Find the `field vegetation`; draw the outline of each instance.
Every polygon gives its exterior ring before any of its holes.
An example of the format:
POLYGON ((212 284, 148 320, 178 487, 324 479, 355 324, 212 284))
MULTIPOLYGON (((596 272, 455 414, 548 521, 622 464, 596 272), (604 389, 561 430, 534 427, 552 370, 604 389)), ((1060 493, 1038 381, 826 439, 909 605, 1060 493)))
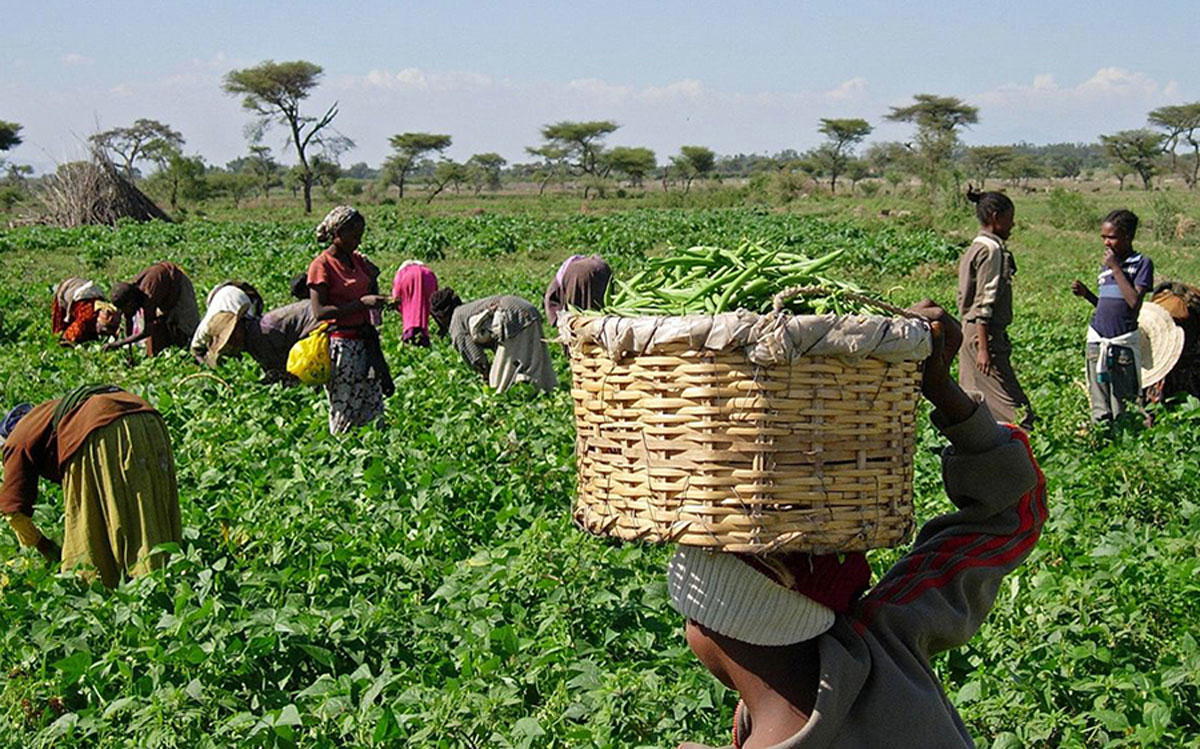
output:
MULTIPOLYGON (((395 318, 386 320, 383 337, 398 389, 387 405, 388 427, 334 439, 326 433, 324 396, 308 389, 261 385, 248 358, 203 375, 182 351, 159 357, 58 348, 48 329, 49 286, 66 275, 87 275, 110 284, 157 260, 172 259, 191 273, 200 294, 228 277, 255 282, 272 306, 286 302, 287 282, 319 250, 298 204, 267 201, 236 209, 231 200, 192 204, 181 223, 78 228, 22 227, 0 232, 0 389, 5 403, 52 398, 83 382, 111 381, 147 397, 166 417, 177 457, 185 540, 168 567, 111 592, 62 577, 0 534, 0 723, 7 741, 33 746, 237 746, 671 747, 683 739, 726 744, 734 701, 689 654, 664 591, 665 548, 607 543, 571 526, 573 428, 566 386, 543 398, 522 387, 499 395, 489 391, 441 339, 429 351, 401 347, 395 318)), ((1145 219, 1137 246, 1155 260, 1158 277, 1200 282, 1194 225, 1200 203, 1191 192, 1106 191, 1017 193, 1015 362, 1042 420, 1032 443, 1048 477, 1051 514, 1042 541, 1022 568, 1004 582, 992 615, 972 643, 935 663, 949 693, 982 747, 1200 745, 1200 463, 1200 401, 1174 403, 1150 430, 1130 424, 1104 436, 1085 431, 1082 342, 1089 309, 1068 291, 1073 277, 1092 284, 1101 252, 1096 222, 1108 209, 1128 204, 1145 219)), ((844 248, 836 267, 823 271, 904 305, 925 296, 953 305, 956 258, 975 228, 966 203, 885 190, 870 197, 817 194, 780 203, 732 186, 580 203, 579 196, 469 197, 368 207, 365 251, 389 271, 408 256, 424 257, 465 298, 511 292, 537 301, 560 260, 570 252, 601 251, 626 276, 650 257, 695 244, 735 247, 744 239, 816 255, 844 248)), ((916 485, 919 520, 948 509, 934 453, 939 437, 928 425, 920 433, 916 485)), ((45 484, 35 520, 45 529, 61 528, 61 494, 45 484)), ((874 554, 878 572, 902 550, 874 554)), ((551 347, 560 375, 567 373, 561 350, 551 347)), ((315 212, 329 206, 317 189, 315 212)))

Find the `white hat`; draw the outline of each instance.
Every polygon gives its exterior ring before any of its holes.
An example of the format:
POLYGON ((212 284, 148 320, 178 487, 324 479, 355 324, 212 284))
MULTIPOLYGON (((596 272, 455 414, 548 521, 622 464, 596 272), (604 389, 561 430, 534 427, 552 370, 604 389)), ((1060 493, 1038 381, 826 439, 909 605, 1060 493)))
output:
POLYGON ((697 547, 681 546, 669 563, 667 573, 668 591, 673 607, 685 617, 730 638, 758 646, 784 646, 812 639, 827 631, 834 623, 835 615, 832 609, 792 589, 783 587, 732 554, 708 551, 697 547))
POLYGON ((1169 311, 1157 303, 1147 301, 1142 304, 1138 320, 1140 334, 1140 353, 1141 387, 1148 387, 1162 380, 1178 362, 1184 346, 1185 336, 1183 329, 1177 325, 1169 311))

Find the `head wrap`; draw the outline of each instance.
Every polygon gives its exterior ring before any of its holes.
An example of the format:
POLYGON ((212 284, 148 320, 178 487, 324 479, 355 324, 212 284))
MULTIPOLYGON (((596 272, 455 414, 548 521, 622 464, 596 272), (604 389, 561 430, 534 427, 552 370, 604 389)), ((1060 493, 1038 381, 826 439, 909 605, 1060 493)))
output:
POLYGON ((114 305, 105 301, 96 301, 94 307, 97 312, 106 311, 113 313, 118 313, 118 308, 114 305))
POLYGON ((864 555, 857 553, 841 555, 813 555, 797 553, 762 558, 682 546, 667 566, 668 592, 673 607, 687 618, 730 638, 759 646, 783 646, 809 640, 827 631, 833 624, 836 614, 848 611, 853 602, 869 583, 870 570, 864 555))
POLYGON ((9 410, 0 423, 0 437, 7 439, 19 421, 32 410, 33 406, 29 403, 22 403, 9 410))
POLYGON ((361 215, 355 208, 345 205, 333 207, 317 227, 315 232, 317 241, 321 243, 331 243, 342 227, 356 217, 361 219, 361 215))

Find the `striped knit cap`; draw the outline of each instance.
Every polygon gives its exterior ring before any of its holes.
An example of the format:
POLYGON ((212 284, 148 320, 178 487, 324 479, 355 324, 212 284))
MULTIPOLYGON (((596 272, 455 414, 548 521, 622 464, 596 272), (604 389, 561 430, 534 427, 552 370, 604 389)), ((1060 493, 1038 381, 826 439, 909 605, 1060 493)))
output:
POLYGON ((814 555, 798 553, 761 557, 707 551, 700 548, 681 546, 668 565, 667 576, 669 597, 675 609, 685 617, 728 637, 758 646, 783 646, 815 638, 832 627, 836 613, 844 613, 869 583, 870 570, 864 555, 857 553, 842 555, 814 555))

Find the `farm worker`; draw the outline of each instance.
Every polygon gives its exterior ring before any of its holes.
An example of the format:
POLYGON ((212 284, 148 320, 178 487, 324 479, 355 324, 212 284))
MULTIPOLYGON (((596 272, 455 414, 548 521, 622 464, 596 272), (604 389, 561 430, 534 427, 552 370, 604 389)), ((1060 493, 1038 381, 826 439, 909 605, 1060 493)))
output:
POLYGON ((112 386, 83 386, 60 399, 14 409, 0 426, 3 443, 3 484, 0 488, 0 508, 23 546, 34 546, 52 563, 61 559, 62 572, 77 571, 88 580, 97 577, 108 587, 115 587, 122 576, 136 576, 162 565, 165 556, 153 552, 155 545, 182 540, 174 464, 170 441, 162 416, 143 399, 112 386), (63 548, 39 532, 30 519, 38 496, 38 476, 62 485, 64 501, 63 548))
POLYGON ((263 302, 260 293, 251 285, 244 282, 225 281, 210 291, 206 299, 206 310, 193 335, 189 348, 199 362, 206 356, 213 335, 212 326, 213 320, 216 315, 223 312, 232 313, 237 316, 245 314, 256 319, 262 314, 263 302))
POLYGON ((600 310, 604 305, 606 292, 612 276, 611 268, 605 260, 598 255, 572 255, 561 264, 545 294, 544 305, 547 321, 552 326, 556 326, 559 313, 568 307, 572 307, 582 310, 600 310))
POLYGON ((692 650, 717 679, 741 695, 734 717, 733 746, 810 747, 973 747, 973 742, 929 664, 935 654, 964 644, 974 635, 992 607, 1002 578, 1019 565, 1035 545, 1047 516, 1044 480, 1021 429, 997 423, 986 405, 969 397, 950 376, 950 366, 962 340, 956 320, 927 300, 912 309, 943 327, 923 371, 922 392, 935 408, 932 420, 951 443, 942 453, 943 484, 957 511, 933 518, 922 528, 911 551, 868 590, 870 570, 863 553, 817 555, 795 552, 755 557, 682 546, 668 564, 668 594, 673 605, 686 619, 686 638, 692 650))
POLYGON ((1135 252, 1133 243, 1139 219, 1132 211, 1122 209, 1108 213, 1101 225, 1101 237, 1105 248, 1098 280, 1098 294, 1093 294, 1079 279, 1072 282, 1072 292, 1095 307, 1087 335, 1086 373, 1093 422, 1112 422, 1124 412, 1128 403, 1137 399, 1140 392, 1140 340, 1138 318, 1143 298, 1153 285, 1153 262, 1145 255, 1135 252))
POLYGON ((244 350, 264 369, 264 383, 281 382, 294 385, 296 379, 285 370, 290 348, 316 326, 311 301, 298 301, 270 311, 259 319, 245 311, 240 314, 229 312, 216 313, 210 325, 211 335, 204 351, 198 354, 207 365, 215 366, 220 357, 237 355, 244 350))
POLYGON ((963 357, 960 363, 959 382, 965 390, 981 393, 991 412, 1002 422, 1017 424, 1027 432, 1031 431, 1035 418, 1032 406, 1017 378, 1010 359, 1012 347, 1006 330, 1013 318, 1012 281, 1017 269, 1012 254, 1005 246, 1014 224, 1015 208, 1008 196, 998 192, 980 192, 969 188, 967 198, 976 204, 976 214, 980 224, 979 234, 960 259, 958 279, 958 308, 963 324, 963 357), (1025 412, 1019 420, 1019 410, 1025 412))
POLYGON ((436 275, 427 265, 415 260, 406 260, 398 269, 393 280, 392 293, 396 308, 401 314, 403 322, 402 341, 420 346, 429 346, 429 337, 428 333, 431 299, 438 287, 436 275))
POLYGON ((51 312, 53 333, 58 335, 63 345, 74 345, 92 341, 104 336, 115 335, 118 329, 120 317, 116 307, 107 301, 101 287, 93 281, 71 276, 54 286, 51 312))
POLYGON ((1188 393, 1200 398, 1200 288, 1179 282, 1165 281, 1155 286, 1151 300, 1166 310, 1183 333, 1184 344, 1179 359, 1161 382, 1146 392, 1152 400, 1160 401, 1181 393, 1188 393))
POLYGON ((123 347, 145 339, 148 356, 154 356, 169 346, 188 348, 200 318, 192 282, 179 266, 169 261, 164 261, 146 268, 129 283, 119 282, 113 286, 111 301, 124 314, 126 338, 105 345, 106 350, 123 347))
POLYGON ((542 334, 540 314, 534 305, 523 299, 513 296, 494 296, 463 304, 454 290, 446 288, 435 293, 432 301, 433 314, 443 332, 448 331, 453 345, 474 370, 488 379, 489 385, 498 391, 505 391, 515 382, 528 382, 545 392, 552 391, 558 383, 542 334), (495 348, 495 357, 489 368, 488 357, 484 350, 489 348, 495 348))
POLYGON ((314 319, 331 321, 330 350, 332 366, 331 378, 326 387, 330 404, 329 427, 331 433, 338 434, 382 418, 384 397, 394 390, 380 344, 377 330, 370 322, 369 311, 381 309, 389 304, 389 298, 372 292, 380 271, 358 249, 365 230, 365 218, 351 206, 339 206, 332 209, 316 229, 317 241, 328 246, 311 263, 306 274, 314 319))

